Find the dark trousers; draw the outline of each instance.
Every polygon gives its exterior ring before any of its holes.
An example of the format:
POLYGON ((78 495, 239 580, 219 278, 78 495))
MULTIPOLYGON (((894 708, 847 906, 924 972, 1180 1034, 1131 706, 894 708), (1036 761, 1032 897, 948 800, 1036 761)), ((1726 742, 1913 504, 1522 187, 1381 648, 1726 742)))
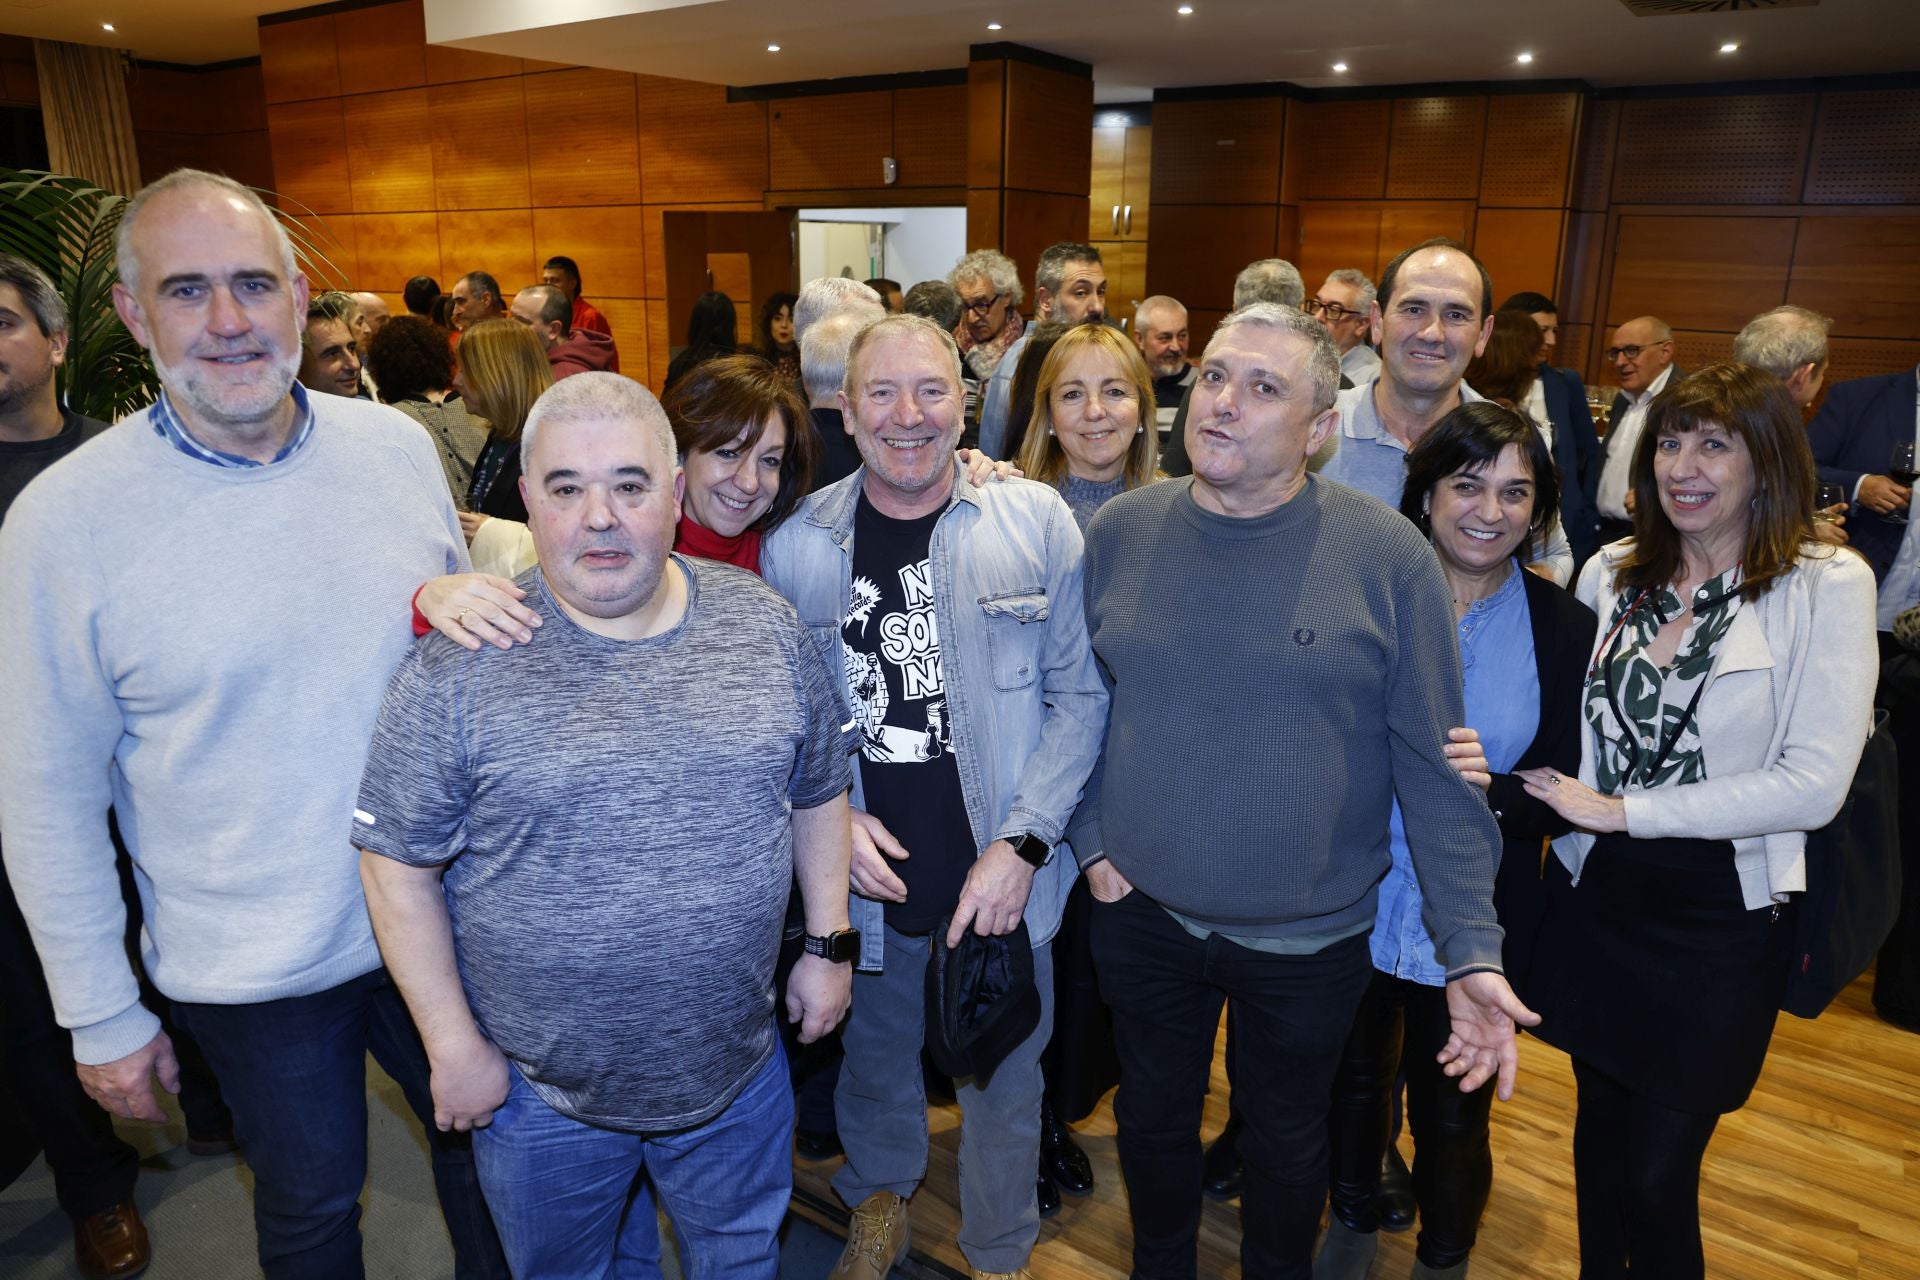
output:
POLYGON ((1223 999, 1235 1006, 1234 1095, 1243 1125, 1239 1147, 1244 1160, 1242 1270, 1265 1280, 1306 1280, 1326 1184, 1328 1107, 1333 1074, 1372 967, 1364 934, 1306 956, 1253 952, 1218 936, 1196 939, 1155 902, 1136 891, 1118 903, 1094 905, 1092 943, 1103 994, 1112 1011, 1121 1077, 1115 1104, 1118 1152, 1130 1199, 1134 1236, 1133 1275, 1140 1280, 1188 1280, 1196 1276, 1202 1176, 1199 1128, 1223 999))
POLYGON ((506 1264, 479 1186, 468 1134, 440 1133, 434 1125, 426 1053, 398 992, 383 968, 313 995, 247 1005, 175 1004, 175 1016, 200 1043, 222 1086, 255 1180, 255 1217, 260 1265, 270 1280, 354 1280, 363 1275, 358 1199, 367 1174, 368 1123, 365 1059, 368 1052, 396 1082, 425 1128, 440 1205, 451 1234, 458 1277, 507 1277, 506 1264))
POLYGON ((1675 1110, 1634 1092, 1575 1057, 1572 1064, 1578 1093, 1574 1153, 1581 1280, 1699 1280, 1705 1275, 1699 1220, 1698 1194, 1701 1163, 1719 1115, 1675 1110))
POLYGON ((1900 912, 1893 930, 1878 953, 1872 999, 1880 1014, 1911 1031, 1920 1031, 1920 657, 1896 650, 1887 633, 1880 633, 1885 659, 1881 671, 1877 704, 1890 712, 1889 728, 1897 748, 1900 789, 1900 834, 1903 877, 1900 912))
POLYGON ((1492 1173, 1489 1137, 1491 1087, 1462 1094, 1456 1080, 1446 1077, 1436 1058, 1451 1034, 1444 988, 1423 986, 1375 970, 1357 1014, 1335 1080, 1330 1123, 1330 1190, 1333 1213, 1347 1226, 1359 1232, 1375 1232, 1382 1157, 1390 1137, 1389 1101, 1397 1073, 1404 1067, 1407 1112, 1416 1148, 1412 1177, 1420 1224, 1417 1252, 1421 1262, 1437 1271, 1467 1261, 1490 1192, 1492 1173))

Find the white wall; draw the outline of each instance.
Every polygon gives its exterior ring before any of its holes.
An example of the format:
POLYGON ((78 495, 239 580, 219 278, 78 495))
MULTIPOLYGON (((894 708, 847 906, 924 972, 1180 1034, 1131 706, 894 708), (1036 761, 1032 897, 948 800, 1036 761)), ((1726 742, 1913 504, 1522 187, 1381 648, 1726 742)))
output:
POLYGON ((854 268, 854 279, 866 279, 869 273, 858 265, 866 261, 865 228, 836 231, 825 223, 882 224, 886 226, 879 275, 898 281, 904 290, 923 280, 944 278, 966 251, 965 208, 959 207, 806 209, 800 211, 800 277, 803 282, 826 274, 840 275, 841 258, 854 268))

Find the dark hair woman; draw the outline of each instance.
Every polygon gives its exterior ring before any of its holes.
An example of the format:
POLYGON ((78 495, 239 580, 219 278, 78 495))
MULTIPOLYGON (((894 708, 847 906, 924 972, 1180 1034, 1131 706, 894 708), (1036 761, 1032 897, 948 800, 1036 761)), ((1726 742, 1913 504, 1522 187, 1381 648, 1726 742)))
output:
POLYGON ((1551 767, 1525 771, 1526 790, 1573 824, 1546 864, 1550 927, 1543 930, 1530 995, 1542 1038, 1570 1053, 1578 1092, 1574 1150, 1582 1272, 1592 1275, 1704 1276, 1697 1198, 1701 1159, 1720 1116, 1743 1107, 1763 1064, 1787 976, 1798 893, 1806 888, 1805 833, 1829 823, 1843 803, 1868 736, 1877 668, 1874 575, 1858 555, 1814 540, 1811 518, 1814 470, 1800 413, 1777 378, 1743 366, 1715 363, 1671 384, 1652 403, 1632 460, 1634 536, 1603 548, 1584 568, 1577 593, 1602 619, 1583 690, 1579 775, 1551 767))
MULTIPOLYGON (((1541 915, 1540 856, 1543 838, 1562 834, 1570 825, 1546 805, 1527 796, 1515 769, 1536 766, 1571 769, 1579 757, 1578 693, 1596 622, 1591 610, 1519 562, 1530 539, 1551 525, 1559 509, 1559 481, 1542 437, 1525 416, 1490 401, 1467 402, 1441 419, 1409 454, 1400 510, 1428 534, 1452 591, 1465 676, 1466 721, 1477 731, 1490 772, 1489 797, 1505 841, 1494 898, 1507 937, 1504 968, 1523 1000, 1534 933, 1541 915)), ((1389 1135, 1389 1097, 1398 1072, 1404 1067, 1415 1156, 1413 1184, 1421 1222, 1413 1277, 1452 1275, 1467 1262, 1491 1187, 1490 1090, 1463 1093, 1436 1061, 1450 1034, 1443 970, 1422 919, 1423 896, 1413 871, 1405 830, 1397 804, 1390 818, 1391 869, 1382 883, 1370 945, 1375 970, 1336 1073, 1329 1124, 1332 1217, 1316 1277, 1358 1280, 1373 1258, 1379 1224, 1376 1202, 1389 1135)))
POLYGON ((758 573, 761 537, 790 515, 808 489, 818 444, 804 401, 764 360, 748 354, 711 359, 697 366, 676 383, 663 401, 681 457, 686 484, 675 550, 733 564, 758 573))
POLYGON ((804 397, 802 374, 794 325, 793 309, 798 300, 797 294, 782 292, 771 295, 762 306, 758 322, 759 354, 774 367, 782 378, 804 397))
POLYGON ((421 424, 435 441, 455 503, 465 505, 476 462, 488 440, 488 423, 472 414, 454 387, 455 369, 447 331, 416 315, 395 316, 371 336, 366 363, 383 400, 421 424))
POLYGON ((738 349, 736 308, 730 297, 724 293, 709 290, 698 298, 693 306, 686 333, 686 345, 670 362, 663 389, 663 395, 671 390, 686 373, 705 360, 735 354, 738 349))
POLYGON ((1481 395, 1514 409, 1524 411, 1530 389, 1537 378, 1543 344, 1542 329, 1529 313, 1513 310, 1495 312, 1493 327, 1482 353, 1470 362, 1464 375, 1466 383, 1481 395))

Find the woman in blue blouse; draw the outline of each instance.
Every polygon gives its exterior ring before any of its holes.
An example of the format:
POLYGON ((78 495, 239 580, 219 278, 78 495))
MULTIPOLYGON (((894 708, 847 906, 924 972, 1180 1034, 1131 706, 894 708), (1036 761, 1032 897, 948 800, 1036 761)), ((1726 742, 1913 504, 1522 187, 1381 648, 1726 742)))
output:
MULTIPOLYGON (((1523 997, 1538 904, 1543 840, 1569 828, 1549 807, 1529 797, 1512 771, 1523 766, 1575 767, 1579 758, 1577 698, 1595 615, 1550 581, 1520 567, 1531 537, 1552 525, 1559 506, 1559 483, 1545 442, 1529 419, 1492 401, 1465 404, 1442 419, 1409 455, 1401 511, 1427 531, 1452 590, 1464 673, 1466 713, 1492 770, 1489 797, 1506 839, 1494 902, 1507 935, 1507 975, 1523 997)), ((1404 1062, 1407 1081, 1407 1113, 1417 1152, 1411 1175, 1421 1223, 1414 1277, 1463 1277, 1491 1184, 1488 1090, 1462 1093, 1436 1061, 1449 1033, 1444 974, 1422 919, 1422 901, 1398 804, 1390 815, 1391 869, 1381 886, 1371 945, 1376 973, 1360 1007, 1336 1080, 1330 1121, 1332 1209, 1328 1237, 1313 1272, 1317 1280, 1360 1280, 1373 1258, 1379 1225, 1376 1198, 1389 1137, 1389 1092, 1404 1062)))

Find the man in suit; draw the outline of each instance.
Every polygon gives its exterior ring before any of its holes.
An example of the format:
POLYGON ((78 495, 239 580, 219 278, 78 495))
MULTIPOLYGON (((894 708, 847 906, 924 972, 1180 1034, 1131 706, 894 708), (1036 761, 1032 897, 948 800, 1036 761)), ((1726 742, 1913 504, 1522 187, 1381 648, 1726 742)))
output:
POLYGON ((1598 478, 1598 465, 1593 459, 1600 449, 1581 378, 1574 369, 1550 365, 1557 345, 1558 314, 1554 301, 1538 292, 1521 292, 1504 301, 1500 310, 1524 310, 1542 328, 1542 343, 1537 378, 1523 407, 1536 421, 1550 424, 1551 450, 1562 480, 1562 522, 1575 559, 1575 572, 1600 546, 1600 522, 1592 494, 1598 478))
POLYGON ((1848 531, 1854 547, 1866 557, 1883 585, 1900 547, 1905 528, 1898 518, 1907 513, 1913 491, 1887 474, 1895 442, 1914 442, 1916 429, 1916 369, 1905 369, 1896 373, 1841 382, 1832 387, 1808 431, 1820 481, 1838 484, 1847 490, 1852 502, 1848 531))
POLYGON ((1631 511, 1625 504, 1631 488, 1630 475, 1631 459, 1652 399, 1683 373, 1673 364, 1674 345, 1671 327, 1655 316, 1642 316, 1621 324, 1614 330, 1604 355, 1614 369, 1622 390, 1613 403, 1608 433, 1600 445, 1597 464, 1590 470, 1589 491, 1597 510, 1600 542, 1605 545, 1632 533, 1631 511))

